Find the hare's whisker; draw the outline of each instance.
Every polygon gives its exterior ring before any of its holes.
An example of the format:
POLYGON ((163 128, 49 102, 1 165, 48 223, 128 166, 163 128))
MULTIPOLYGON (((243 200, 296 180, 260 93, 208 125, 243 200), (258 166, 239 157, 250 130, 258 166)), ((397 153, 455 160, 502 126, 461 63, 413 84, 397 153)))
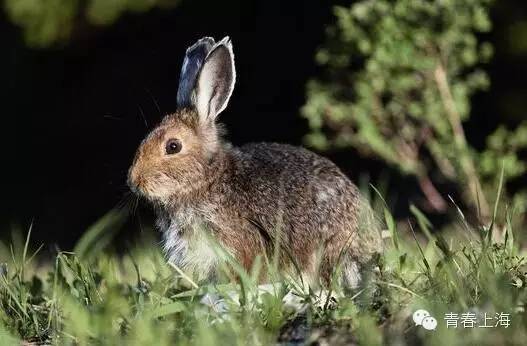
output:
POLYGON ((154 97, 149 89, 145 88, 144 90, 148 93, 153 102, 157 109, 160 116, 163 117, 163 115, 161 111, 160 107, 157 101, 154 97))
POLYGON ((134 197, 130 191, 128 191, 124 193, 122 198, 120 200, 116 205, 116 208, 120 210, 127 208, 129 208, 131 202, 133 198, 134 197))
POLYGON ((133 210, 133 215, 135 215, 137 211, 139 204, 139 197, 136 197, 135 200, 135 202, 133 210))
POLYGON ((146 117, 142 108, 140 105, 137 105, 138 107, 143 120, 146 128, 148 128, 148 125, 146 117))

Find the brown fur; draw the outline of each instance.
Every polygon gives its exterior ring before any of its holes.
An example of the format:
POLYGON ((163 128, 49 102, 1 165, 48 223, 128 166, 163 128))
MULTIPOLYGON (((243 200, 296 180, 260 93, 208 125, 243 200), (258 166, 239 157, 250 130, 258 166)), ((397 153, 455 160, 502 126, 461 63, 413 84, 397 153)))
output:
MULTIPOLYGON (((360 196, 358 190, 336 166, 328 160, 302 148, 270 143, 251 144, 236 148, 222 141, 214 123, 201 123, 193 110, 183 109, 167 117, 142 143, 129 173, 129 183, 133 190, 153 202, 159 211, 163 232, 178 232, 183 239, 199 223, 249 271, 256 256, 266 254, 272 257, 274 246, 278 243, 282 249, 281 263, 284 269, 291 269, 291 260, 295 261, 306 275, 314 275, 320 261, 320 274, 326 283, 339 260, 345 264, 351 261, 359 265, 366 263, 376 251, 381 251, 380 237, 373 220, 359 220, 362 214, 371 219, 370 207, 360 196), (164 154, 165 142, 171 138, 178 138, 183 144, 181 153, 168 156, 164 154), (366 229, 360 229, 361 221, 366 229), (176 222, 177 229, 170 228, 176 222)), ((203 277, 212 276, 213 272, 206 272, 203 277)))
POLYGON ((381 237, 369 205, 360 195, 355 185, 330 161, 302 148, 272 143, 249 144, 236 148, 222 140, 222 129, 214 120, 226 106, 234 88, 235 78, 234 57, 231 40, 227 37, 216 43, 213 38, 205 37, 188 48, 183 65, 178 92, 179 111, 164 118, 162 123, 148 135, 139 148, 129 174, 129 184, 132 190, 152 202, 158 213, 157 225, 164 233, 166 251, 171 262, 203 279, 213 277, 222 257, 209 242, 211 237, 226 249, 248 271, 258 256, 272 258, 275 253, 279 253, 278 263, 283 271, 292 271, 295 264, 308 278, 314 278, 318 272, 327 284, 337 265, 342 265, 344 282, 353 287, 358 283, 360 268, 370 260, 373 254, 381 250, 381 237), (181 152, 166 152, 166 145, 176 138, 182 145, 181 152))

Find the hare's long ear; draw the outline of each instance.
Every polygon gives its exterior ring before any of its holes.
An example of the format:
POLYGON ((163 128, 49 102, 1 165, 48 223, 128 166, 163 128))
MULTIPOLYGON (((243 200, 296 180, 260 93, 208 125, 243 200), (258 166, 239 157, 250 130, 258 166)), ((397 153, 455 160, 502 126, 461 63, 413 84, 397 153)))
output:
POLYGON ((195 87, 198 74, 207 56, 214 46, 215 42, 213 38, 209 37, 203 37, 187 49, 186 52, 181 71, 179 85, 177 95, 177 103, 179 108, 191 107, 193 103, 191 100, 193 91, 195 87))
POLYGON ((234 87, 235 81, 235 71, 234 58, 231 41, 227 36, 215 45, 207 56, 199 72, 193 95, 193 104, 199 115, 201 121, 214 121, 218 114, 225 109, 234 87))

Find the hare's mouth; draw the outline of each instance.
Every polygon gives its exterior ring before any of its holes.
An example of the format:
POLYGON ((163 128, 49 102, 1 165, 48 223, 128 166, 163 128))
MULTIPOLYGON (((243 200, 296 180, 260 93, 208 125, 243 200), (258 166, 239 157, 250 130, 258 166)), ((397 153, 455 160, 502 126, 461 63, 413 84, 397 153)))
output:
POLYGON ((135 185, 128 184, 128 185, 130 189, 135 195, 142 196, 144 195, 143 191, 141 190, 139 186, 135 185))
POLYGON ((137 185, 129 185, 131 192, 138 197, 146 200, 152 202, 154 201, 154 197, 152 196, 145 190, 139 186, 137 185))
POLYGON ((144 199, 147 201, 151 203, 160 203, 162 200, 160 196, 158 196, 151 191, 145 186, 144 186, 140 184, 136 185, 129 185, 131 192, 140 198, 144 199))
POLYGON ((152 191, 149 189, 147 181, 140 175, 129 175, 127 182, 127 184, 132 192, 136 195, 140 197, 144 198, 148 200, 154 200, 155 198, 153 195, 152 191))
POLYGON ((137 176, 136 179, 128 179, 128 185, 131 191, 136 195, 147 200, 152 203, 156 204, 158 203, 162 204, 166 204, 172 195, 173 194, 173 190, 169 188, 168 184, 155 180, 147 179, 143 179, 137 176))

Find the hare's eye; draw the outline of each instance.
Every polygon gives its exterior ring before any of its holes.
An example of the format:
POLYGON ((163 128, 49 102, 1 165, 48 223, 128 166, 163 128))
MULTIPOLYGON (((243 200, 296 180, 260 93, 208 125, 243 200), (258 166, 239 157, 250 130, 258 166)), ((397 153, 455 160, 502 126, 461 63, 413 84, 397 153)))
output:
POLYGON ((180 140, 176 139, 169 139, 166 144, 165 149, 166 154, 169 155, 175 154, 181 151, 182 147, 180 140))

